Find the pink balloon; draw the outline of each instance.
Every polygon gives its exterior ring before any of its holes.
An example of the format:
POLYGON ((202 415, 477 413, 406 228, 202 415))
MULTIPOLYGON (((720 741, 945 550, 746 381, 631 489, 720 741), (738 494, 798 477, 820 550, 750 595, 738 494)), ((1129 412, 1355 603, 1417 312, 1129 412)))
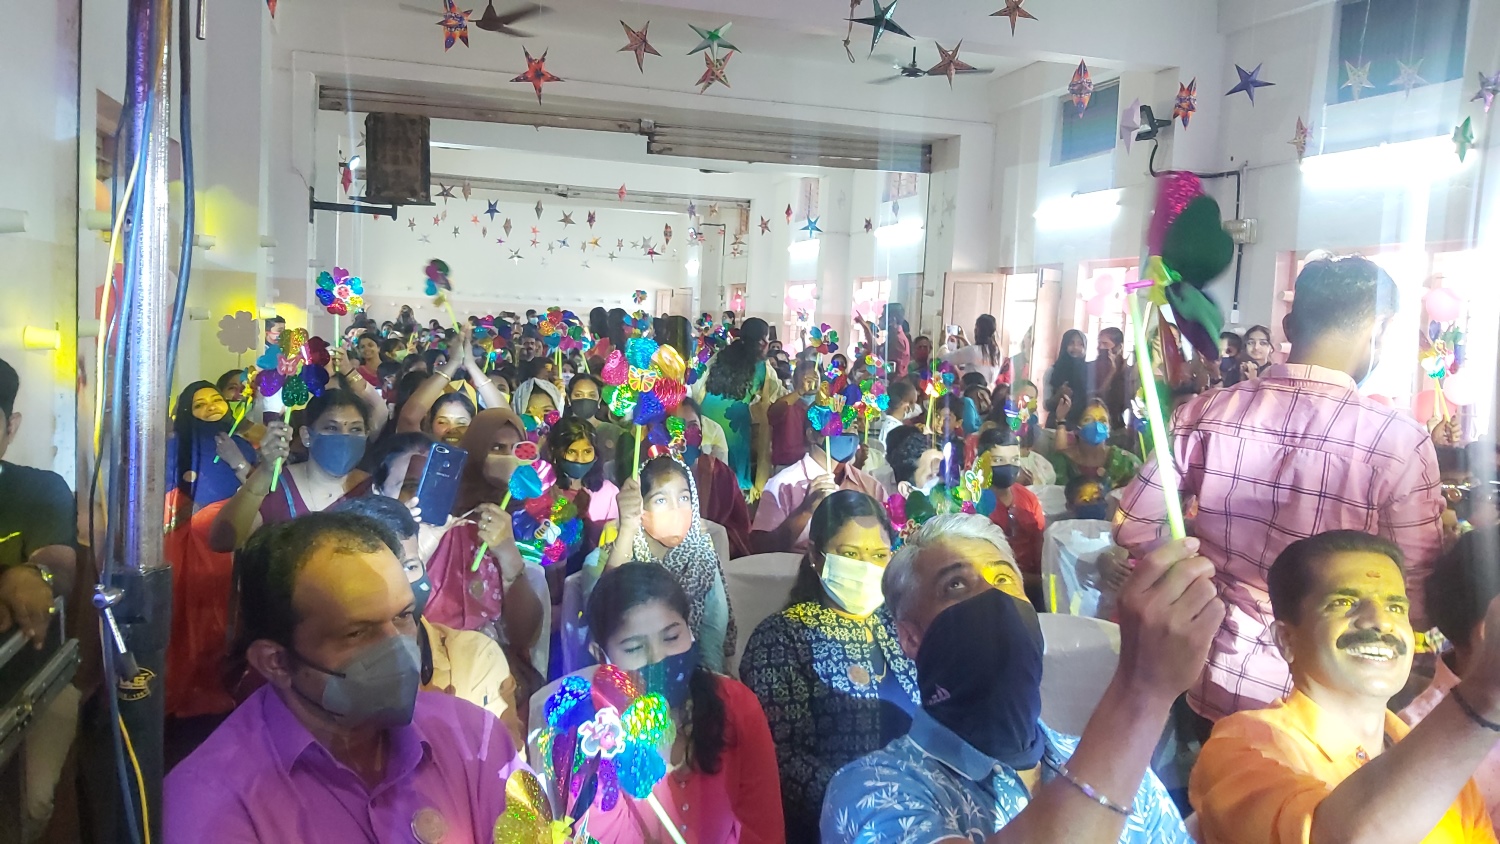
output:
POLYGON ((1109 307, 1112 297, 1108 294, 1101 294, 1087 300, 1085 307, 1086 311, 1090 316, 1101 317, 1105 314, 1109 307))
POLYGON ((1380 394, 1371 394, 1366 397, 1367 399, 1387 408, 1393 407, 1393 403, 1390 397, 1380 394))
POLYGON ((1435 288, 1424 295, 1424 306, 1431 319, 1441 323, 1450 323, 1456 321, 1461 314, 1463 302, 1456 292, 1446 288, 1435 288))
POLYGON ((1442 385, 1443 393, 1449 404, 1459 406, 1469 406, 1480 402, 1480 387, 1470 370, 1464 369, 1445 378, 1442 385))
POLYGON ((1117 276, 1113 274, 1107 274, 1096 278, 1095 285, 1096 297, 1106 296, 1110 296, 1118 293, 1121 285, 1121 279, 1117 276))
POLYGON ((1419 393, 1413 400, 1412 413, 1416 420, 1425 425, 1436 416, 1436 394, 1434 390, 1428 389, 1419 393))

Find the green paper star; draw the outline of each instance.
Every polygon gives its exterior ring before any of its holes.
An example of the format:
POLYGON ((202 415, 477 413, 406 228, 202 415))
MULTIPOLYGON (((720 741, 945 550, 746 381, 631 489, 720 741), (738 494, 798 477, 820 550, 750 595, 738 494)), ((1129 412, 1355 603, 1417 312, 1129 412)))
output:
POLYGON ((848 19, 853 23, 857 23, 871 26, 873 30, 871 46, 871 55, 882 36, 888 31, 909 38, 913 37, 892 19, 899 0, 892 0, 889 6, 882 7, 878 0, 872 0, 875 12, 872 16, 856 19, 848 19))
POLYGON ((1465 161, 1468 150, 1475 145, 1475 137, 1472 127, 1472 118, 1466 117, 1463 123, 1455 128, 1452 139, 1461 162, 1465 161))
POLYGON ((727 23, 711 31, 689 23, 690 28, 702 39, 698 46, 691 50, 688 55, 694 54, 704 50, 711 50, 715 52, 725 50, 738 52, 738 48, 726 40, 724 34, 733 24, 727 23))

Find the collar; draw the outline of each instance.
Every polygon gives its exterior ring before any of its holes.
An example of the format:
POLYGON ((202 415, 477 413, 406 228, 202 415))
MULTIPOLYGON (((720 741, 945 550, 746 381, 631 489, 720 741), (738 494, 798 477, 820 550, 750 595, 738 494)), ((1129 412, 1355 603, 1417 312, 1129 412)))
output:
MULTIPOLYGON (((1300 690, 1296 689, 1281 702, 1292 728, 1300 732, 1318 748, 1330 762, 1346 762, 1351 760, 1361 763, 1368 761, 1369 755, 1346 727, 1344 719, 1324 709, 1300 690)), ((1391 742, 1399 741, 1411 730, 1393 713, 1387 710, 1385 714, 1385 734, 1391 742)))
MULTIPOLYGON (((935 720, 919 706, 912 713, 912 722, 907 738, 926 754, 967 780, 976 783, 981 783, 997 772, 1016 777, 1015 771, 999 761, 981 752, 948 728, 935 720)), ((1042 723, 1046 746, 1042 766, 1057 756, 1053 732, 1042 723)))
MULTIPOLYGON (((268 684, 255 694, 262 694, 262 716, 267 737, 277 761, 283 771, 289 773, 297 763, 312 754, 318 754, 336 766, 343 767, 313 736, 286 704, 278 690, 268 684)), ((411 775, 424 758, 431 753, 431 747, 415 717, 410 725, 389 730, 390 747, 382 784, 398 781, 411 775)), ((419 692, 417 710, 421 709, 422 697, 419 692)))
POLYGON ((1357 392, 1358 386, 1352 377, 1342 371, 1309 364, 1276 364, 1264 368, 1261 373, 1261 379, 1275 379, 1309 381, 1314 381, 1347 390, 1357 392))

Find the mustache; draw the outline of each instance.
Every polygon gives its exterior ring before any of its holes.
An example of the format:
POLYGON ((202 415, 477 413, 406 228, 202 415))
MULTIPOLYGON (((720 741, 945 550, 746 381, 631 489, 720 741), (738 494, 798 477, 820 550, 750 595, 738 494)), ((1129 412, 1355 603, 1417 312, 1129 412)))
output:
POLYGON ((1349 632, 1339 637, 1334 646, 1340 650, 1366 645, 1382 644, 1392 648, 1399 655, 1405 655, 1408 649, 1407 642, 1392 634, 1384 634, 1372 629, 1367 629, 1349 632))

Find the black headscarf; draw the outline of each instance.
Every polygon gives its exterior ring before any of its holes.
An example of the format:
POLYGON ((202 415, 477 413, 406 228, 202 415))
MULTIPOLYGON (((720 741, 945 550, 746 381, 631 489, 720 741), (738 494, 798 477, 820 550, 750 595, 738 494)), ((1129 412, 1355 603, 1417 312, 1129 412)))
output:
POLYGON ((218 390, 214 384, 204 380, 189 383, 179 394, 175 407, 173 423, 175 449, 169 457, 170 473, 168 477, 170 483, 185 495, 192 496, 201 467, 196 465, 195 453, 204 448, 199 441, 206 439, 210 445, 206 448, 209 454, 216 453, 215 437, 219 433, 226 433, 232 428, 234 421, 233 413, 228 413, 217 422, 204 422, 193 415, 193 400, 198 391, 204 389, 218 390), (193 470, 194 476, 191 481, 185 479, 188 470, 193 470))
POLYGON ((944 610, 931 622, 915 658, 922 705, 928 714, 984 754, 1016 770, 1032 769, 1042 760, 1046 740, 1040 725, 1043 642, 1037 615, 1031 606, 995 588, 944 610))

